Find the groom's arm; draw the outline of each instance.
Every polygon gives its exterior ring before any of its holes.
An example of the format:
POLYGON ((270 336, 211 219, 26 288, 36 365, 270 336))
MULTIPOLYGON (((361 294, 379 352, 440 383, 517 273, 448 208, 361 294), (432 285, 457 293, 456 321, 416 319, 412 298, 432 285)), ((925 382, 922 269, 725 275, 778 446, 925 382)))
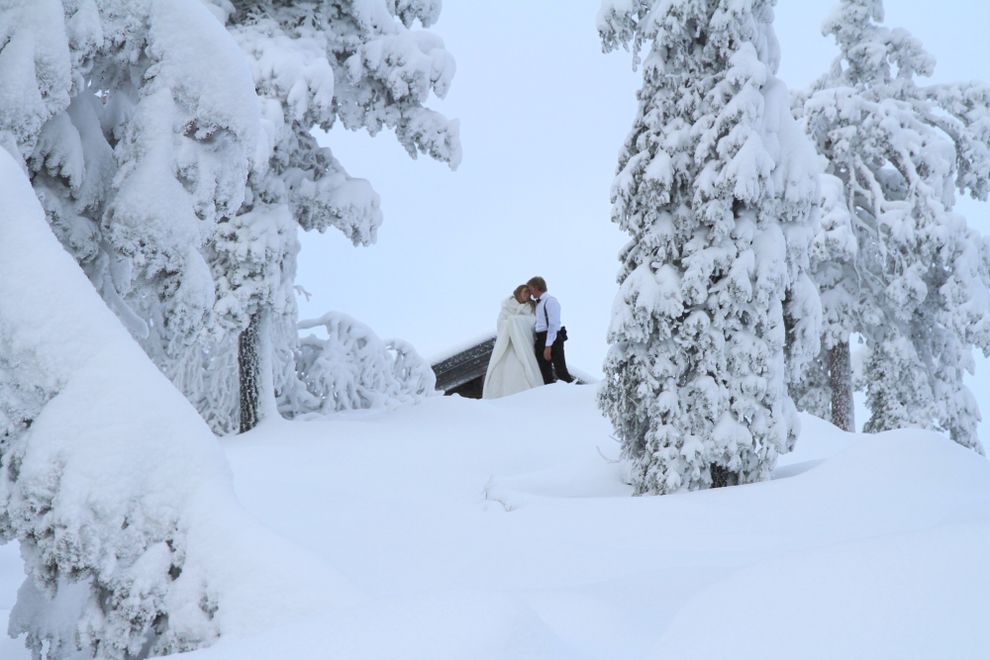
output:
POLYGON ((561 325, 561 308, 559 302, 554 298, 549 298, 545 305, 548 326, 547 328, 546 347, 551 347, 555 340, 561 325))

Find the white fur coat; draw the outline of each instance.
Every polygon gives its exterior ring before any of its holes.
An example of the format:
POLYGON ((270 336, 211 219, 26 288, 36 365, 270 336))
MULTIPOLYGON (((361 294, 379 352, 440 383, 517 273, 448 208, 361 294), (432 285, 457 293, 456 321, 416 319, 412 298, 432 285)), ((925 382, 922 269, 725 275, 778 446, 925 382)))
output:
POLYGON ((498 318, 496 341, 486 374, 483 390, 483 398, 497 398, 544 384, 534 355, 534 315, 531 305, 524 303, 520 303, 510 296, 502 304, 498 318))

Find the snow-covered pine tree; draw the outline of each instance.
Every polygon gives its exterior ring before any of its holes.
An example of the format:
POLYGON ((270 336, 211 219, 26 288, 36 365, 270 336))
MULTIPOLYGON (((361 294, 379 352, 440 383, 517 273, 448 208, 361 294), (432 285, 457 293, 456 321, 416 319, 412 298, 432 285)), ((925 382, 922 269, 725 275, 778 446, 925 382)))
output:
POLYGON ((367 129, 373 136, 384 127, 392 129, 413 158, 420 151, 456 167, 461 157, 457 125, 424 106, 431 94, 445 95, 454 71, 453 61, 439 39, 427 32, 409 29, 415 20, 428 27, 439 15, 439 2, 385 2, 379 0, 279 3, 242 0, 228 18, 230 29, 251 61, 257 93, 262 98, 265 123, 272 148, 267 164, 250 177, 248 198, 239 215, 222 224, 214 245, 219 285, 218 313, 225 326, 239 333, 238 350, 241 431, 251 428, 261 416, 261 406, 273 411, 275 390, 279 391, 282 408, 292 415, 292 389, 308 387, 297 379, 294 357, 297 333, 293 284, 298 247, 295 226, 322 231, 334 226, 359 246, 373 243, 381 219, 378 197, 367 181, 350 177, 328 148, 318 146, 313 129, 329 130, 339 119, 348 130, 367 129), (272 368, 275 381, 262 386, 272 368))
POLYGON ((598 27, 606 52, 623 46, 632 50, 635 64, 642 49, 647 48, 637 116, 622 153, 612 194, 614 222, 632 237, 620 256, 622 263, 599 402, 612 423, 630 461, 636 493, 664 493, 768 478, 778 455, 791 449, 799 424, 786 386, 791 375, 819 351, 820 311, 816 289, 806 274, 819 194, 816 156, 790 114, 788 91, 774 75, 780 55, 772 27, 772 0, 638 0, 604 3, 598 27))
POLYGON ((818 286, 823 313, 822 332, 823 351, 791 382, 790 391, 799 409, 831 421, 840 428, 850 431, 855 429, 853 394, 852 366, 846 321, 858 291, 856 278, 852 276, 858 247, 851 228, 851 219, 847 206, 842 182, 834 176, 823 174, 820 183, 821 193, 819 228, 811 247, 812 274, 818 286))
MULTIPOLYGON (((247 177, 257 159, 262 136, 260 104, 254 92, 253 79, 237 43, 201 2, 192 11, 177 3, 151 3, 150 28, 140 51, 150 54, 146 72, 131 64, 129 71, 140 76, 128 86, 117 83, 110 92, 120 100, 132 95, 137 99, 117 132, 121 137, 114 150, 118 164, 110 199, 101 220, 102 234, 114 253, 127 259, 129 279, 117 278, 115 285, 126 290, 125 301, 148 325, 149 337, 143 343, 150 356, 174 382, 184 386, 180 373, 199 366, 196 355, 213 342, 214 324, 215 282, 206 248, 221 223, 235 214, 245 201, 247 177)), ((182 387, 190 398, 196 394, 182 387)))
POLYGON ((44 0, 40 3, 14 2, 5 7, 3 25, 19 36, 0 49, 0 76, 19 82, 16 94, 0 96, 0 131, 6 131, 25 163, 54 232, 82 266, 104 298, 163 371, 194 401, 200 393, 188 387, 185 377, 203 367, 198 357, 214 342, 214 282, 205 248, 220 221, 235 214, 244 201, 246 180, 262 143, 260 106, 245 56, 214 13, 199 1, 123 3, 100 0, 73 3, 44 0), (30 43, 37 53, 32 59, 18 45, 30 43), (52 101, 24 104, 19 97, 52 101), (32 109, 34 119, 26 121, 25 109, 32 109))
POLYGON ((323 231, 334 225, 358 245, 372 243, 381 218, 377 195, 366 181, 349 177, 328 149, 320 147, 311 131, 331 128, 339 119, 349 130, 390 128, 412 155, 423 152, 456 166, 461 157, 456 124, 424 106, 431 94, 444 95, 454 72, 453 61, 437 37, 410 27, 417 20, 427 26, 437 18, 440 3, 432 1, 357 0, 334 2, 149 2, 26 0, 1 7, 0 84, 0 139, 22 157, 56 234, 83 267, 104 298, 155 361, 219 433, 250 427, 259 417, 259 404, 274 412, 276 396, 299 386, 293 359, 297 342, 294 278, 298 227, 323 231))
MULTIPOLYGON (((828 162, 828 172, 841 182, 839 201, 827 215, 814 250, 813 273, 821 289, 826 324, 820 365, 827 365, 832 421, 851 430, 851 374, 849 368, 849 335, 858 333, 866 342, 863 380, 871 415, 864 428, 872 432, 910 425, 945 430, 957 443, 982 451, 975 433, 980 413, 962 378, 973 369, 972 348, 990 349, 990 262, 985 239, 967 227, 964 219, 953 211, 956 190, 985 200, 990 184, 990 88, 976 83, 923 86, 916 79, 932 75, 934 60, 907 31, 882 27, 883 9, 881 0, 843 0, 825 26, 825 33, 835 37, 841 51, 830 72, 817 83, 800 105, 807 131, 828 162)), ((801 390, 806 396, 823 385, 821 374, 811 374, 801 390)))

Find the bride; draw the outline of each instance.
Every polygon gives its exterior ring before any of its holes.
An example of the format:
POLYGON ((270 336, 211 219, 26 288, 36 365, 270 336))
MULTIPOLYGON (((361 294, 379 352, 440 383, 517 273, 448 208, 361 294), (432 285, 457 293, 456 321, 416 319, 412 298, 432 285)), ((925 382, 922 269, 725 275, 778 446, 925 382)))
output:
POLYGON ((534 355, 534 305, 530 300, 530 289, 525 285, 521 285, 516 288, 511 296, 504 300, 498 317, 496 340, 483 385, 483 398, 496 398, 509 395, 543 384, 543 380, 534 355))

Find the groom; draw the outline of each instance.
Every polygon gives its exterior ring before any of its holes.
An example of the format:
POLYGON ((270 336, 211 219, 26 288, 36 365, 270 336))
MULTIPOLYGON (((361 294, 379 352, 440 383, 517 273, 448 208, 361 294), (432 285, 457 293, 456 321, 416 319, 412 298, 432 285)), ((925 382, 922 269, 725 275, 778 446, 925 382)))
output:
POLYGON ((544 278, 535 275, 527 283, 536 302, 535 317, 535 354, 545 385, 555 382, 554 373, 556 371, 556 378, 569 383, 574 380, 567 369, 564 351, 564 343, 566 333, 561 324, 561 307, 556 298, 547 294, 547 286, 544 278))

